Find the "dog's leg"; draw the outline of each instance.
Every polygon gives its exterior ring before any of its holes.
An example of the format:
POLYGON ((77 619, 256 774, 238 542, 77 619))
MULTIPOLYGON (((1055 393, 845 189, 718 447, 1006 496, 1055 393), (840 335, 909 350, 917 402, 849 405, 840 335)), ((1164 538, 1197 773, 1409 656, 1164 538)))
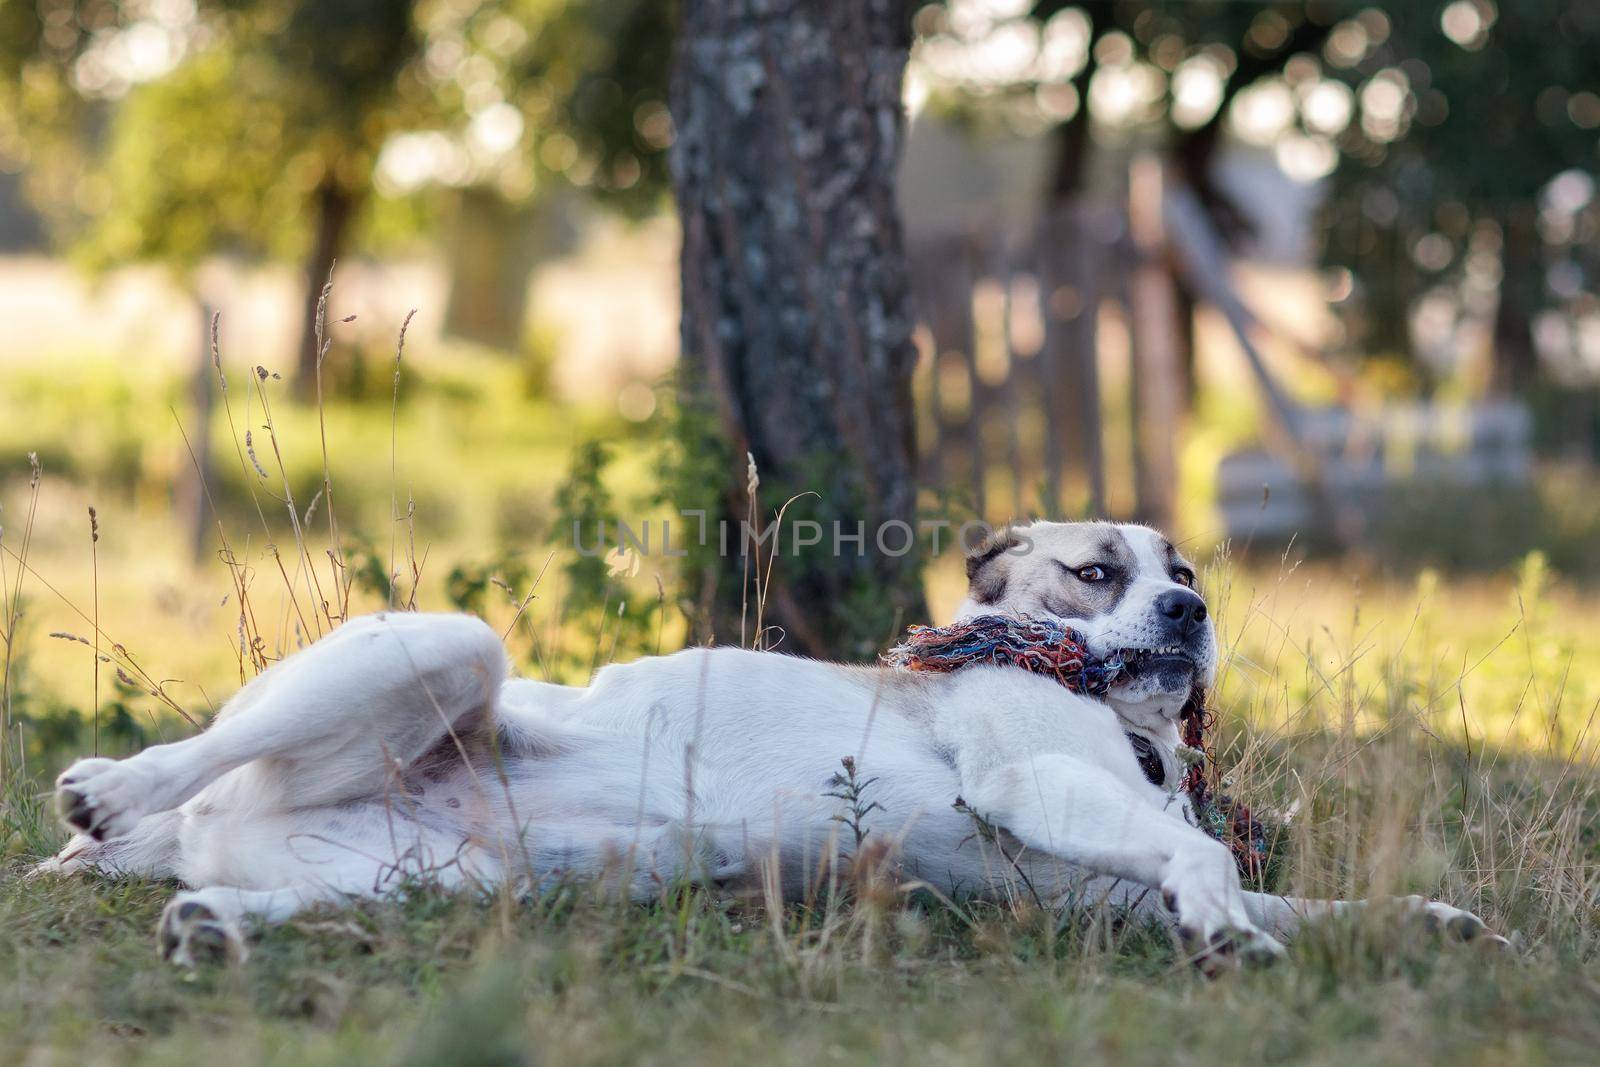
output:
POLYGON ((181 816, 177 811, 165 811, 143 818, 124 836, 100 842, 82 833, 75 833, 56 855, 36 865, 29 875, 71 875, 93 871, 103 874, 157 878, 176 878, 181 816))
POLYGON ((1117 777, 1097 766, 1066 755, 1043 755, 1027 761, 998 766, 976 774, 963 773, 963 792, 969 804, 981 815, 1008 830, 1024 844, 1091 871, 1158 888, 1167 909, 1176 915, 1181 938, 1203 969, 1212 970, 1234 956, 1261 963, 1282 955, 1283 947, 1259 927, 1249 914, 1233 857, 1225 847, 1201 831, 1151 806, 1117 777))
MULTIPOLYGON (((1370 906, 1375 902, 1367 900, 1348 901, 1311 899, 1248 892, 1244 894, 1246 907, 1255 923, 1279 937, 1292 939, 1306 923, 1370 906)), ((1425 925, 1457 940, 1470 941, 1480 938, 1499 945, 1510 944, 1505 938, 1494 932, 1479 918, 1470 912, 1414 895, 1379 902, 1420 917, 1425 925)))
POLYGON ((488 717, 505 673, 505 656, 497 634, 473 617, 393 613, 352 619, 326 638, 284 660, 245 686, 207 731, 186 740, 153 747, 123 761, 98 758, 79 760, 57 778, 57 808, 70 826, 98 840, 125 835, 145 816, 177 807, 226 772, 250 763, 252 802, 307 807, 333 804, 382 791, 397 769, 411 763, 478 713, 488 717))

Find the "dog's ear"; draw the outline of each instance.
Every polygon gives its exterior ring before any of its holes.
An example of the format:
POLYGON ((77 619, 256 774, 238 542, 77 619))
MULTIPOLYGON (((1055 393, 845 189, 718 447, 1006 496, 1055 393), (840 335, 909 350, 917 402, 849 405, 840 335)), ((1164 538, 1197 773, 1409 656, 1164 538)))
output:
POLYGON ((1022 544, 1022 539, 1012 527, 1006 526, 990 532, 975 546, 967 546, 966 567, 970 595, 980 603, 992 603, 1004 596, 1007 583, 1007 566, 996 558, 1022 544))

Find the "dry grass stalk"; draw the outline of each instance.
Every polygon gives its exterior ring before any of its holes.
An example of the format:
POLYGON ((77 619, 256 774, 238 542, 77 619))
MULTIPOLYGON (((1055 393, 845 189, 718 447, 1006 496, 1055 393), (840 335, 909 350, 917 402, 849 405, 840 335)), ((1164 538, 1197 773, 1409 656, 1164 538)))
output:
MULTIPOLYGON (((400 327, 396 346, 392 392, 390 432, 390 475, 391 491, 390 528, 391 540, 388 573, 389 588, 388 605, 394 607, 394 594, 398 584, 399 576, 396 565, 396 541, 401 518, 398 511, 397 482, 397 448, 398 404, 404 347, 409 326, 418 309, 413 308, 408 311, 400 327)), ((409 525, 414 514, 414 507, 408 509, 406 521, 409 525)), ((414 536, 411 542, 414 548, 414 536)))
POLYGON ((91 663, 93 686, 93 754, 99 756, 99 720, 100 698, 99 694, 100 676, 99 664, 100 604, 98 565, 99 526, 96 509, 92 505, 88 509, 91 538, 91 552, 93 596, 93 656, 91 663))
POLYGON ((0 524, 0 547, 6 550, 0 554, 0 624, 0 635, 5 641, 4 665, 0 669, 0 785, 9 782, 9 746, 14 694, 13 687, 13 671, 22 610, 22 592, 24 575, 28 569, 26 562, 34 530, 42 471, 42 467, 36 453, 28 452, 30 466, 28 510, 23 529, 20 553, 11 553, 9 546, 4 545, 4 527, 0 524), (4 554, 13 554, 18 563, 14 580, 10 579, 4 564, 4 554))
MULTIPOLYGON (((332 344, 331 336, 327 332, 327 305, 332 292, 335 264, 330 265, 329 276, 320 293, 314 319, 314 329, 317 354, 315 364, 315 395, 324 480, 319 494, 325 498, 329 540, 330 579, 336 592, 336 614, 323 605, 331 627, 349 616, 350 577, 345 567, 339 527, 336 517, 327 439, 326 416, 323 387, 323 365, 332 344)), ((341 324, 355 321, 355 315, 341 319, 341 324)))

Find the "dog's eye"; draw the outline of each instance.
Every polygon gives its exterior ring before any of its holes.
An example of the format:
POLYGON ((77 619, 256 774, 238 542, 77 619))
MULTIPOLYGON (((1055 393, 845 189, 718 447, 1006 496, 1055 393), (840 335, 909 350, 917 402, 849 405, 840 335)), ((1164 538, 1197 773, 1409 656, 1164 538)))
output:
POLYGON ((1181 569, 1174 572, 1172 577, 1175 582, 1191 589, 1195 586, 1196 578, 1193 572, 1186 569, 1181 569))
POLYGON ((1103 581, 1107 576, 1105 568, 1099 565, 1089 565, 1075 569, 1073 573, 1078 579, 1087 583, 1103 581))

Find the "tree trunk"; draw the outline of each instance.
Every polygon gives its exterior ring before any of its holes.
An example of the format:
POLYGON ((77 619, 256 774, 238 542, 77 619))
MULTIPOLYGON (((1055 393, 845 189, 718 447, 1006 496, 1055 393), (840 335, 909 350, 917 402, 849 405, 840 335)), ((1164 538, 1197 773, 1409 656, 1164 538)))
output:
POLYGON ((1516 396, 1524 394, 1537 377, 1538 360, 1532 334, 1532 309, 1536 304, 1541 283, 1538 240, 1533 205, 1515 203, 1502 211, 1500 221, 1502 241, 1502 275, 1492 337, 1493 353, 1490 388, 1495 395, 1516 396))
POLYGON ((1168 255, 1168 268, 1173 293, 1174 313, 1173 335, 1177 345, 1180 364, 1179 370, 1180 378, 1178 390, 1182 413, 1187 416, 1193 413, 1198 395, 1198 375, 1196 315, 1199 308, 1199 299, 1182 276, 1181 268, 1168 255))
POLYGON ((328 283, 337 257, 342 251, 358 199, 331 174, 325 176, 313 194, 313 205, 316 215, 316 227, 311 249, 306 260, 306 287, 303 305, 302 334, 297 363, 295 386, 302 397, 314 398, 318 355, 318 310, 324 288, 328 283))
POLYGON ((759 469, 762 522, 798 493, 784 520, 782 551, 765 596, 765 624, 781 627, 785 651, 852 658, 871 654, 905 624, 926 619, 918 548, 905 545, 917 522, 911 377, 915 362, 906 264, 893 187, 903 124, 900 87, 910 41, 910 8, 899 0, 690 0, 684 5, 671 87, 677 135, 671 160, 681 225, 682 339, 686 409, 697 405, 714 411, 731 460, 721 469, 720 517, 733 523, 727 550, 711 563, 715 638, 753 642, 756 582, 746 576, 738 529, 746 509, 746 452, 759 469), (791 533, 812 537, 804 522, 820 523, 821 543, 795 551, 791 533))
POLYGON ((1140 155, 1129 170, 1129 232, 1134 260, 1129 282, 1129 316, 1132 368, 1133 455, 1136 519, 1172 533, 1177 501, 1178 456, 1175 444, 1182 430, 1183 358, 1178 330, 1178 302, 1169 258, 1163 220, 1164 166, 1154 155, 1140 155))
POLYGON ((1089 54, 1083 67, 1074 78, 1072 84, 1078 95, 1078 107, 1072 116, 1055 127, 1052 171, 1047 190, 1048 207, 1058 208, 1075 202, 1082 194, 1086 183, 1089 157, 1092 148, 1089 86, 1098 67, 1093 52, 1096 36, 1091 23, 1089 54))

